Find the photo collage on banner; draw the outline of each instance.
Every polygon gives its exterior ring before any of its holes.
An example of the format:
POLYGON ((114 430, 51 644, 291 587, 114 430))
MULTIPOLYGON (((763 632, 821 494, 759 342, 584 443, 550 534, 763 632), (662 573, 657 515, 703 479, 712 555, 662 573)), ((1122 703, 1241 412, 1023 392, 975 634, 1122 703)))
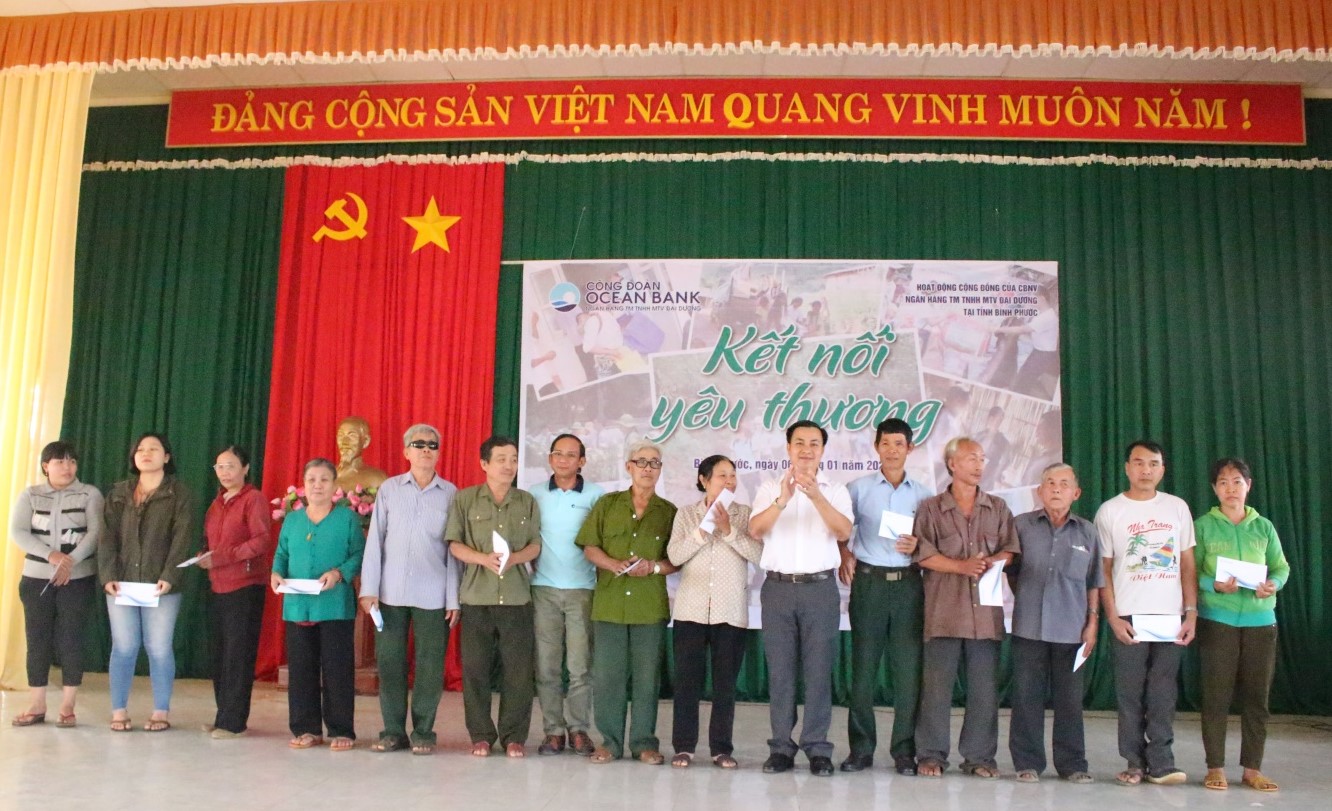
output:
MULTIPOLYGON (((938 492, 949 484, 942 451, 950 437, 969 435, 983 446, 988 460, 982 488, 1005 499, 1015 514, 1034 509, 1034 490, 1043 467, 1062 458, 1057 263, 1040 261, 950 261, 620 260, 606 261, 528 262, 524 268, 520 487, 531 488, 548 478, 547 453, 555 435, 571 431, 588 447, 584 477, 613 491, 629 486, 623 458, 628 442, 645 438, 662 445, 664 466, 657 492, 680 506, 699 499, 694 475, 698 461, 717 452, 733 459, 739 474, 738 501, 751 503, 758 485, 787 467, 784 427, 800 419, 814 419, 829 431, 823 471, 844 483, 878 469, 873 430, 882 419, 899 417, 913 427, 917 449, 908 459, 907 474, 938 492)), ((757 626, 757 590, 753 588, 751 618, 757 626)))

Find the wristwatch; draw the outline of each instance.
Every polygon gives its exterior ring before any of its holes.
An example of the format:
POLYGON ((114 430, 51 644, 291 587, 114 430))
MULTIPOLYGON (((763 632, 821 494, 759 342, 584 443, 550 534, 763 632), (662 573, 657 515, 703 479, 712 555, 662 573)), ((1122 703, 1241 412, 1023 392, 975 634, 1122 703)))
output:
POLYGON ((660 563, 654 561, 653 568, 653 575, 661 575, 661 568, 660 563))

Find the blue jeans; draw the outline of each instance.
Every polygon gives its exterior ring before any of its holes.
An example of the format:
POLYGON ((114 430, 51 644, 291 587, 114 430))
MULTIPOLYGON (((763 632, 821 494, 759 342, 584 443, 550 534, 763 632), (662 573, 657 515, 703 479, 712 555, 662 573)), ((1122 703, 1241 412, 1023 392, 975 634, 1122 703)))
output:
POLYGON ((175 663, 173 645, 174 629, 181 604, 181 594, 174 593, 162 596, 156 608, 116 605, 114 597, 107 595, 107 602, 112 640, 109 668, 110 691, 112 710, 126 710, 140 648, 145 648, 148 656, 155 712, 169 711, 175 672, 175 663))

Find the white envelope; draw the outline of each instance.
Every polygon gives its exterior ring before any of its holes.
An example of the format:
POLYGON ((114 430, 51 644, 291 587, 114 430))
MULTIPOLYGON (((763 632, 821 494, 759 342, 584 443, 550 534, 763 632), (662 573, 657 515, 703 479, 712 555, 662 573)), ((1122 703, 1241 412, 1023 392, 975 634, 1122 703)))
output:
POLYGON ((374 603, 369 610, 369 614, 375 626, 377 631, 382 632, 384 627, 384 622, 382 613, 377 603, 374 603))
POLYGON ((211 551, 207 551, 190 558, 177 565, 177 568, 186 568, 195 564, 205 557, 212 554, 211 551))
POLYGON ((1239 586, 1247 589, 1254 590, 1267 579, 1267 566, 1263 564, 1246 562, 1226 557, 1217 557, 1215 582, 1224 583, 1234 576, 1239 586))
POLYGON ((978 584, 979 600, 980 604, 984 606, 1002 607, 1004 603, 1003 598, 1003 581, 1002 574, 1006 561, 1000 560, 993 563, 990 567, 981 577, 978 584))
POLYGON ((119 590, 114 602, 118 605, 141 607, 159 607, 159 597, 156 583, 126 582, 122 580, 119 584, 119 590))
POLYGON ((700 524, 700 530, 705 533, 711 533, 716 529, 715 511, 717 502, 721 503, 723 510, 728 509, 735 499, 735 493, 727 488, 723 488, 720 492, 716 501, 708 510, 700 524))
POLYGON ((1087 644, 1083 643, 1078 649, 1075 655, 1075 659, 1072 671, 1076 673, 1089 657, 1087 650, 1087 644))
POLYGON ((321 593, 323 587, 319 579, 284 579, 283 583, 277 588, 278 593, 288 594, 317 595, 321 593))
POLYGON ((501 554, 500 566, 498 575, 502 575, 511 555, 511 548, 505 539, 498 533, 498 532, 492 531, 492 544, 493 552, 501 554))
POLYGON ((1166 615, 1133 614, 1131 618, 1136 640, 1140 642, 1175 642, 1179 634, 1182 623, 1181 616, 1172 614, 1166 615))
POLYGON ((878 532, 879 536, 893 540, 904 534, 909 535, 913 532, 914 521, 913 517, 894 512, 890 510, 884 510, 882 514, 878 532))

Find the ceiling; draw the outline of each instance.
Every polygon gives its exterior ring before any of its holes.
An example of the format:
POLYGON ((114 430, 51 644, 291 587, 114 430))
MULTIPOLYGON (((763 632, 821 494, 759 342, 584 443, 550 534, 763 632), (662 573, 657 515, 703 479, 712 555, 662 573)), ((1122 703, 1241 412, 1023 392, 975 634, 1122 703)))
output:
MULTIPOLYGON (((492 81, 522 79, 675 77, 695 76, 976 77, 1157 81, 1279 82, 1301 84, 1307 97, 1332 97, 1332 62, 1303 59, 1285 60, 1179 56, 1059 56, 983 54, 957 55, 815 54, 749 53, 720 54, 682 53, 669 54, 541 55, 445 60, 403 59, 335 64, 238 65, 152 70, 123 70, 98 74, 92 87, 94 106, 165 103, 173 90, 249 86, 439 81, 492 81)), ((0 16, 15 16, 209 5, 267 0, 0 0, 0 16)))

